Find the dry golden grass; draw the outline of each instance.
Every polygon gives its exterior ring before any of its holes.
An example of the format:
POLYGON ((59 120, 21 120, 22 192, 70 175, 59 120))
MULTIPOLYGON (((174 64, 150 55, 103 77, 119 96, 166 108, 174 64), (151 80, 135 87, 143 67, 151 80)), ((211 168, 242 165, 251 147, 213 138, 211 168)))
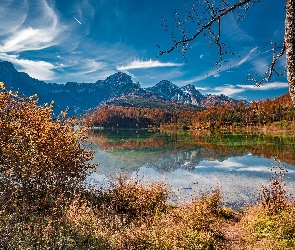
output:
POLYGON ((220 191, 214 191, 209 195, 203 195, 200 199, 192 201, 192 204, 178 207, 169 206, 166 202, 167 196, 167 190, 163 187, 161 183, 154 184, 148 187, 140 185, 137 181, 128 181, 123 177, 113 187, 107 191, 107 198, 98 206, 94 207, 89 204, 79 205, 78 201, 74 202, 67 212, 67 223, 78 232, 91 232, 91 236, 86 237, 94 238, 103 245, 103 249, 223 249, 223 245, 221 228, 222 224, 225 220, 223 210, 220 205, 220 191), (110 196, 116 200, 109 199, 110 196), (136 209, 139 213, 134 213, 136 209))
POLYGON ((256 206, 249 208, 246 216, 242 219, 241 223, 244 229, 245 229, 245 233, 242 238, 244 249, 284 249, 295 249, 295 208, 294 203, 289 203, 287 207, 275 213, 269 214, 267 210, 261 205, 256 206))
POLYGON ((261 198, 259 204, 248 208, 246 216, 242 219, 241 224, 245 229, 245 233, 242 239, 243 243, 245 249, 295 249, 295 203, 290 201, 288 198, 285 187, 284 178, 286 170, 279 161, 276 161, 272 167, 272 171, 269 186, 262 186, 261 198))

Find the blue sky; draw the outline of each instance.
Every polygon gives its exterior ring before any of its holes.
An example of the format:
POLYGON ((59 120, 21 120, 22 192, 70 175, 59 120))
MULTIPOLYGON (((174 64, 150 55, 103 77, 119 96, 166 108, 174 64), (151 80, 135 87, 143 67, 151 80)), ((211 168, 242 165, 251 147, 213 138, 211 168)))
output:
MULTIPOLYGON (((164 32, 162 17, 166 17, 169 27, 176 31, 175 22, 172 14, 175 8, 180 14, 185 1, 169 0, 149 0, 145 1, 133 0, 38 0, 1 0, 0 7, 0 60, 12 61, 18 71, 25 71, 31 76, 47 82, 65 83, 69 81, 86 82, 93 82, 104 79, 108 76, 119 71, 124 72, 132 76, 133 81, 139 82, 143 88, 154 85, 161 80, 169 80, 181 87, 189 83, 196 86, 202 94, 224 94, 231 97, 252 100, 261 100, 281 95, 288 91, 286 75, 274 78, 274 81, 262 84, 260 88, 255 87, 253 82, 245 82, 247 74, 256 75, 265 73, 272 59, 271 40, 278 44, 282 43, 284 32, 284 1, 268 0, 266 7, 263 2, 254 6, 248 11, 242 11, 243 21, 237 22, 238 14, 234 13, 221 20, 221 38, 223 42, 227 42, 230 51, 239 55, 224 57, 228 62, 224 63, 218 67, 214 66, 217 59, 217 46, 209 46, 208 37, 200 37, 190 44, 190 49, 186 54, 188 65, 184 61, 181 52, 177 51, 158 57, 159 50, 158 45, 163 49, 168 49, 171 42, 170 32, 164 32)), ((285 56, 277 62, 277 71, 284 71, 285 65, 285 56)), ((192 33, 196 30, 196 26, 188 24, 187 30, 192 33)))

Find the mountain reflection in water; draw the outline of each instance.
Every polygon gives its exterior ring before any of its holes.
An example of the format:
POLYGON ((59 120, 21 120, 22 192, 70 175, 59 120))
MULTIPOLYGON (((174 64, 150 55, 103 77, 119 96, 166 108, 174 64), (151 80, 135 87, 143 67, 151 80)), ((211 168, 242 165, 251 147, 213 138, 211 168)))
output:
POLYGON ((173 193, 172 202, 175 203, 184 201, 205 191, 220 187, 223 194, 224 203, 240 206, 246 203, 254 203, 259 194, 261 185, 269 183, 270 169, 274 162, 274 158, 281 162, 287 168, 288 172, 285 179, 288 191, 293 194, 295 181, 295 135, 274 135, 259 133, 202 133, 186 131, 166 133, 162 133, 158 131, 138 130, 98 130, 91 133, 90 139, 94 146, 96 152, 94 162, 100 164, 89 180, 99 185, 107 183, 109 179, 123 173, 130 177, 137 177, 146 182, 164 180, 172 189, 173 193))

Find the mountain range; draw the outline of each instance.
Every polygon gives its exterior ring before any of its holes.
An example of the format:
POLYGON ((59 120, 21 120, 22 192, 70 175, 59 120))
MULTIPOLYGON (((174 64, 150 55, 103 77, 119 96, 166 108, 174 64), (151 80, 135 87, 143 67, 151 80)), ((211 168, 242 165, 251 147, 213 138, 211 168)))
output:
POLYGON ((5 61, 0 62, 0 82, 4 82, 6 88, 23 93, 26 97, 37 93, 40 104, 49 103, 54 99, 54 112, 59 112, 63 110, 69 109, 69 115, 78 115, 103 103, 110 103, 115 100, 128 96, 132 96, 137 98, 150 99, 180 104, 187 104, 192 106, 204 108, 220 105, 224 103, 233 103, 238 101, 223 95, 203 95, 192 85, 188 85, 180 87, 167 80, 163 80, 152 87, 142 88, 138 82, 133 82, 130 76, 124 73, 120 72, 111 75, 104 80, 99 80, 93 83, 87 83, 67 82, 66 84, 48 83, 31 77, 26 73, 17 71, 11 62, 5 61))

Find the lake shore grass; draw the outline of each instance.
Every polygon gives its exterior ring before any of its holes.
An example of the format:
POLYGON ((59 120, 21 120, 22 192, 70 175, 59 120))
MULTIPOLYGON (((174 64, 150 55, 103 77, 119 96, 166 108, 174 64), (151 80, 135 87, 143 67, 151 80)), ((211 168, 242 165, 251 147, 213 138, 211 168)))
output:
POLYGON ((147 185, 142 184, 136 180, 130 180, 121 176, 117 180, 113 180, 110 188, 104 190, 84 189, 73 198, 71 203, 63 208, 58 217, 54 216, 49 212, 30 214, 25 214, 25 207, 31 204, 22 204, 22 210, 8 211, 1 211, 0 224, 0 246, 4 249, 119 249, 234 249, 295 249, 295 202, 288 201, 284 191, 284 183, 279 179, 272 179, 269 186, 265 187, 258 204, 235 211, 228 207, 223 206, 220 190, 213 190, 193 199, 189 204, 174 206, 167 202, 170 194, 170 189, 161 182, 147 185))

